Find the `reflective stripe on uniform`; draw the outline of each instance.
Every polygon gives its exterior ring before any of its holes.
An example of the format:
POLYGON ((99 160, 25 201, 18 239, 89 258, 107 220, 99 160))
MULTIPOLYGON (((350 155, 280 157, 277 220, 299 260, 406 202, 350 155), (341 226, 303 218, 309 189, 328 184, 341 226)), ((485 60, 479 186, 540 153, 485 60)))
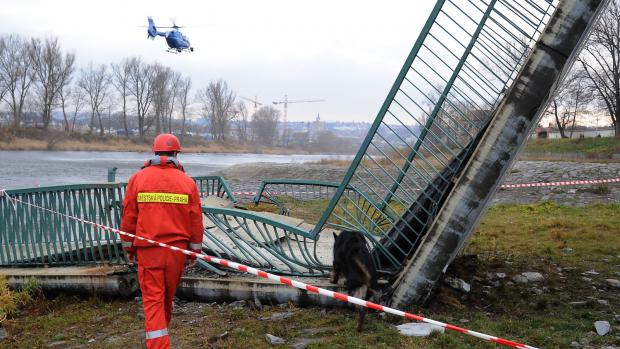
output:
POLYGON ((189 249, 190 248, 192 250, 197 250, 202 249, 202 243, 190 243, 189 249))
POLYGON ((137 202, 140 203, 160 203, 183 204, 189 204, 189 195, 187 194, 166 193, 150 192, 142 192, 138 193, 137 202))
POLYGON ((151 339, 155 339, 160 337, 167 336, 168 334, 168 329, 166 328, 158 330, 150 331, 149 331, 145 333, 146 337, 147 340, 151 339))
POLYGON ((122 241, 122 247, 125 248, 129 248, 133 247, 133 242, 131 241, 127 242, 129 241, 122 241))

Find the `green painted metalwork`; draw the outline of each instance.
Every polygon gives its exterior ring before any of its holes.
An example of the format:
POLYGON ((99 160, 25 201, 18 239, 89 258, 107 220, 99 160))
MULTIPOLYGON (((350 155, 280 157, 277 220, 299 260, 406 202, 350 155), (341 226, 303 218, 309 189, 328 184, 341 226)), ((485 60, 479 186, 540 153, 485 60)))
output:
POLYGON ((419 241, 443 203, 455 177, 459 174, 500 102, 517 75, 523 61, 554 9, 554 1, 540 0, 483 0, 438 0, 376 117, 374 122, 339 187, 331 197, 329 204, 313 230, 315 234, 328 227, 349 227, 363 232, 372 244, 377 267, 384 272, 397 273, 406 259, 413 254, 419 241), (361 219, 369 209, 358 204, 358 193, 365 193, 374 215, 361 219), (353 195, 347 189, 354 186, 358 191, 353 195))
MULTIPOLYGON (((89 263, 101 261, 116 263, 124 262, 124 256, 117 237, 108 232, 96 231, 90 226, 19 203, 14 203, 3 196, 0 200, 0 265, 60 265, 89 263)), ((20 200, 67 214, 98 222, 102 224, 118 227, 120 220, 124 184, 116 183, 104 183, 102 184, 87 184, 11 190, 7 190, 7 194, 20 200)))
MULTIPOLYGON (((336 191, 340 186, 340 183, 297 179, 269 179, 261 182, 257 194, 253 200, 255 204, 271 204, 276 206, 280 214, 304 219, 307 223, 316 224, 324 210, 324 206, 333 196, 336 191)), ((363 209, 358 212, 357 220, 366 221, 368 216, 377 219, 379 213, 374 209, 380 205, 373 201, 371 197, 364 192, 351 185, 344 190, 348 195, 356 198, 355 204, 363 209)), ((342 225, 332 225, 338 229, 354 229, 354 226, 342 225)), ((318 230, 312 230, 312 236, 315 240, 319 232, 318 230)), ((346 223, 345 219, 341 222, 346 223)), ((391 217, 393 220, 397 217, 391 217)))
MULTIPOLYGON (((120 239, 116 235, 106 231, 95 231, 92 227, 49 212, 39 210, 30 206, 10 201, 5 197, 0 197, 0 265, 64 265, 106 262, 115 263, 125 263, 125 257, 120 246, 120 239)), ((26 202, 35 204, 61 213, 78 217, 117 228, 120 224, 122 205, 126 183, 103 183, 99 184, 81 184, 7 190, 6 194, 26 202)), ((193 177, 197 184, 201 197, 214 195, 236 201, 227 183, 220 176, 193 177)))
POLYGON ((220 176, 195 176, 191 178, 193 178, 196 183, 201 197, 211 196, 214 195, 219 197, 228 199, 234 203, 237 203, 237 200, 234 195, 230 187, 226 181, 220 176))
POLYGON ((462 55, 449 80, 446 84, 431 112, 424 127, 419 135, 413 148, 394 182, 383 201, 382 208, 384 208, 390 201, 397 190, 400 186, 404 178, 420 148, 430 128, 442 109, 448 95, 455 81, 461 72, 464 65, 479 37, 481 31, 489 17, 497 1, 492 0, 489 4, 485 13, 480 21, 476 30, 472 36, 468 45, 462 55))
POLYGON ((108 168, 107 177, 107 181, 110 182, 115 182, 117 167, 110 167, 112 168, 108 168))
POLYGON ((263 213, 234 209, 215 207, 203 206, 203 212, 212 225, 207 226, 203 241, 203 250, 212 255, 236 261, 281 274, 312 276, 325 275, 331 268, 331 246, 324 246, 323 258, 317 256, 317 250, 319 243, 310 231, 281 221, 270 218, 263 213))

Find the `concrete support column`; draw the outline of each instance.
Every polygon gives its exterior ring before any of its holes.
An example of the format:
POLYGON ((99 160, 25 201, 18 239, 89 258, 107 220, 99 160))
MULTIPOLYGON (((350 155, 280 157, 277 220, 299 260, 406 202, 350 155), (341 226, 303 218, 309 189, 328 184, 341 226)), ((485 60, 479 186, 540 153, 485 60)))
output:
POLYGON ((390 305, 399 308, 412 304, 419 304, 425 301, 432 288, 461 249, 475 227, 508 170, 547 106, 558 84, 570 69, 598 16, 610 1, 606 0, 561 0, 505 98, 494 112, 492 121, 465 169, 416 252, 407 264, 396 282, 390 305))

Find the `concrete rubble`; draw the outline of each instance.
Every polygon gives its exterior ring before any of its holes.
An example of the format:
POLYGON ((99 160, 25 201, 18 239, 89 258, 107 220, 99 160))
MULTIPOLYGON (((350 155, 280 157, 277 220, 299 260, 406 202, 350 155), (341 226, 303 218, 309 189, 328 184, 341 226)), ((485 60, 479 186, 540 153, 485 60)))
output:
POLYGON ((605 279, 605 281, 609 287, 616 288, 620 289, 620 280, 614 279, 605 279))
POLYGON ((455 289, 467 293, 471 291, 471 285, 463 280, 458 278, 452 277, 446 277, 444 281, 446 284, 455 289))
POLYGON ((605 335, 609 332, 610 328, 610 323, 607 321, 596 321, 594 324, 596 331, 599 336, 603 336, 605 335))
POLYGON ((269 343, 272 345, 281 345, 286 343, 286 341, 282 338, 270 334, 266 334, 265 337, 268 343, 269 343))
POLYGON ((537 272, 524 272, 520 274, 513 277, 512 280, 517 283, 539 282, 540 281, 544 280, 544 276, 541 273, 537 272))
POLYGON ((445 329, 443 327, 431 324, 425 323, 420 323, 414 322, 412 323, 408 323, 396 326, 396 327, 402 335, 409 336, 422 337, 426 337, 430 335, 434 332, 444 333, 445 329))

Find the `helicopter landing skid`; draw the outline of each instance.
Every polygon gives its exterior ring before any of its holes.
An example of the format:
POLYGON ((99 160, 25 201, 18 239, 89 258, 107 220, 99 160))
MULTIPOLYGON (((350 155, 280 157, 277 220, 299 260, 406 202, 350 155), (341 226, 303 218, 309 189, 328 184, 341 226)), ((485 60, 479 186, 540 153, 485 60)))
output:
POLYGON ((169 53, 179 54, 183 52, 193 52, 193 48, 178 49, 174 48, 169 48, 166 50, 165 51, 169 53))

